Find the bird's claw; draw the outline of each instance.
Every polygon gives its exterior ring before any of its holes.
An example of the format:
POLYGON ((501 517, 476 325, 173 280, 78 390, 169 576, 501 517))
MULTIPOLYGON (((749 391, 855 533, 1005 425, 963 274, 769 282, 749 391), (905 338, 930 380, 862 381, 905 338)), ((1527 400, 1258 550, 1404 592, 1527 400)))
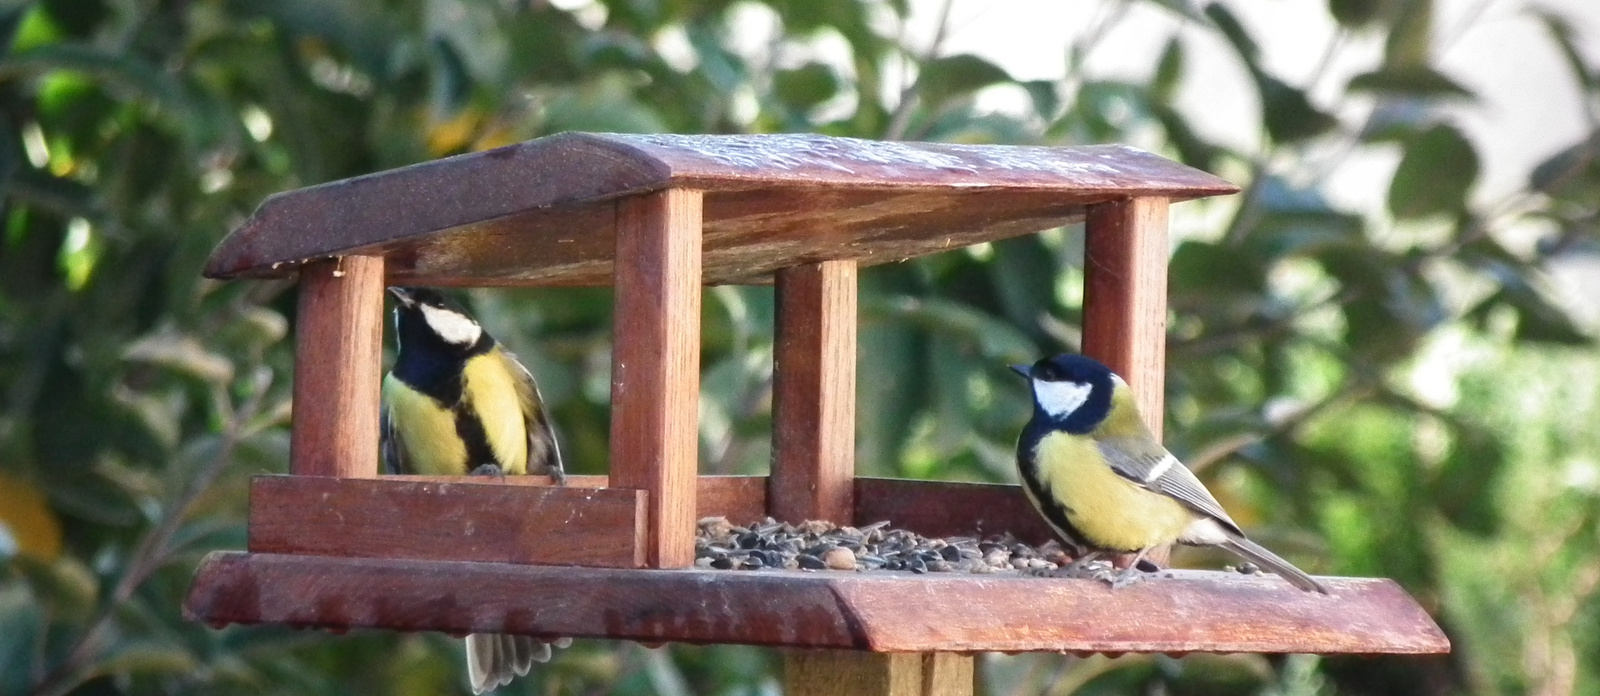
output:
POLYGON ((469 474, 471 476, 484 476, 493 477, 498 480, 503 481, 506 475, 504 471, 499 465, 492 463, 486 463, 480 465, 472 470, 469 474))

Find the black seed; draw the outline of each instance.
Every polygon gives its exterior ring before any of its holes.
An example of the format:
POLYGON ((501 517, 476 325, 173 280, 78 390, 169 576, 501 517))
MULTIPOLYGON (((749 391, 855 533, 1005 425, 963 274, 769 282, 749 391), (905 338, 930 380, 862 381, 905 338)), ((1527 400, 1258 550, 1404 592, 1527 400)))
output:
POLYGON ((733 561, 729 558, 725 556, 721 556, 713 559, 711 564, 713 568, 721 570, 731 570, 734 566, 733 561))
POLYGON ((803 553, 796 558, 800 568, 805 569, 819 570, 826 567, 821 559, 813 555, 803 553))

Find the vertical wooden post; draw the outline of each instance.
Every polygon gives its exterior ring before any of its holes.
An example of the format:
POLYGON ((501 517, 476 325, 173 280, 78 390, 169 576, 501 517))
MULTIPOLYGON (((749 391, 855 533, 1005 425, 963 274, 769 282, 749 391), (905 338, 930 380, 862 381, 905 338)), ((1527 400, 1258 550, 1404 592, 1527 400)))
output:
POLYGON ((784 668, 785 696, 972 696, 974 684, 974 668, 972 655, 949 653, 878 653, 842 650, 797 650, 786 650, 784 668))
POLYGON ((349 256, 307 263, 301 270, 297 312, 290 470, 292 474, 347 477, 375 477, 378 473, 378 458, 384 279, 383 257, 349 256))
POLYGON ((853 524, 853 489, 855 434, 855 376, 857 341, 857 268, 854 260, 834 260, 781 269, 776 276, 776 329, 773 402, 773 457, 768 496, 771 516, 794 523, 819 518, 843 525, 853 524))
POLYGON ((685 567, 692 565, 697 467, 700 329, 702 272, 701 245, 702 193, 694 190, 673 189, 624 199, 617 203, 611 452, 611 486, 648 490, 649 519, 648 566, 660 568, 685 567))
POLYGON ((1162 435, 1164 410, 1164 374, 1167 318, 1167 271, 1169 258, 1167 217, 1169 200, 1162 198, 1137 198, 1094 205, 1089 208, 1086 223, 1084 322, 1083 353, 1106 364, 1130 384, 1148 425, 1159 441, 1162 435))

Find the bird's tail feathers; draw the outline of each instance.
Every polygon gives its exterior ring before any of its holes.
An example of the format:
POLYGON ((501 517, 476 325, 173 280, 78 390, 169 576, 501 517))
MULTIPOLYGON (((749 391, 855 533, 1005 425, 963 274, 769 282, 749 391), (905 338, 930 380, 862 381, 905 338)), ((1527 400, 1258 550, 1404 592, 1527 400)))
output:
MULTIPOLYGON (((552 658, 552 644, 529 636, 494 634, 471 634, 465 639, 468 674, 473 693, 480 694, 509 683, 514 677, 527 675, 535 662, 544 663, 552 658)), ((554 643, 556 647, 568 647, 571 643, 571 638, 558 638, 554 643)))
POLYGON ((1299 589, 1324 594, 1331 594, 1328 587, 1269 550, 1243 537, 1230 535, 1228 539, 1218 546, 1260 565, 1280 576, 1299 589))

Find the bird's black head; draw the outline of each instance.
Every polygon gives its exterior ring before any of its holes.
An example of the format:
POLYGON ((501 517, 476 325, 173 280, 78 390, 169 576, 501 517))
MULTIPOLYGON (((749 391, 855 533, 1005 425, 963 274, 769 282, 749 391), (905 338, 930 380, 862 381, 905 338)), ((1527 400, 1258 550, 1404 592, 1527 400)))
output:
POLYGON ((397 301, 395 311, 397 336, 402 358, 410 351, 463 357, 488 350, 494 345, 493 339, 459 305, 432 289, 391 287, 387 290, 397 301))
POLYGON ((1035 418, 1043 418, 1056 428, 1075 434, 1087 434, 1107 418, 1110 412, 1113 394, 1119 378, 1104 365, 1088 357, 1075 354, 1060 354, 1053 357, 1042 359, 1031 365, 1011 365, 1012 370, 1029 379, 1034 403, 1035 418))

